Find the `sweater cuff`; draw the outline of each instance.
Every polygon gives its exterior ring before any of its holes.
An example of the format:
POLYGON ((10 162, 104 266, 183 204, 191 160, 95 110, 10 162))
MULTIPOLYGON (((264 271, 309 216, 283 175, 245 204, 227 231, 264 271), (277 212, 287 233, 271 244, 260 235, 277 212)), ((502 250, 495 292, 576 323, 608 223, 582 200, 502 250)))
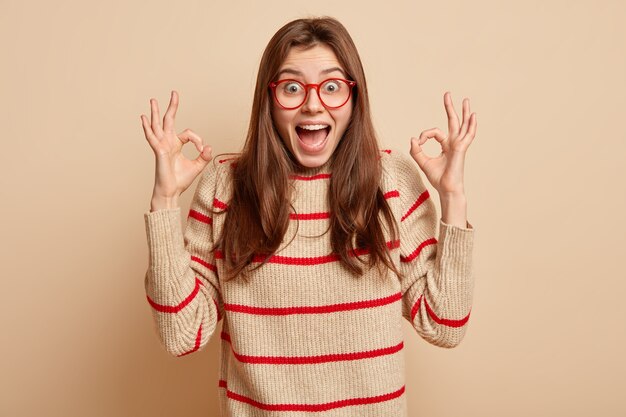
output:
POLYGON ((452 225, 445 223, 440 217, 439 221, 440 225, 440 231, 442 227, 445 226, 448 228, 456 228, 462 230, 474 230, 474 228, 466 219, 466 225, 465 227, 455 226, 457 225, 452 225))
POLYGON ((440 219, 439 222, 439 241, 445 243, 444 249, 462 254, 467 252, 471 252, 473 244, 474 235, 475 229, 467 220, 465 228, 445 223, 440 219))
POLYGON ((152 265, 159 265, 163 266, 171 260, 177 259, 185 250, 184 239, 181 224, 181 207, 167 209, 162 209, 151 212, 145 212, 144 215, 150 260, 152 265))
POLYGON ((440 259, 444 262, 441 266, 442 269, 450 272, 454 271, 450 279, 455 280, 459 279, 466 280, 471 279, 472 259, 473 246, 475 230, 468 221, 465 228, 445 223, 440 219, 439 224, 440 229, 438 243, 438 252, 441 254, 440 259))

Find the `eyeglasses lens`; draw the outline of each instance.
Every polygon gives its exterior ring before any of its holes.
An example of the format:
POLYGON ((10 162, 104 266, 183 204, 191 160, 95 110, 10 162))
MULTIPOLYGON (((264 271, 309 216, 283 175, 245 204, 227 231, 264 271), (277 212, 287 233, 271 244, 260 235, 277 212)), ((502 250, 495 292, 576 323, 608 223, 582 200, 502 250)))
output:
MULTIPOLYGON (((337 107, 343 105, 348 100, 350 93, 350 86, 345 82, 341 80, 331 79, 323 82, 319 87, 319 95, 324 105, 328 107, 337 107)), ((306 99, 306 90, 303 84, 295 81, 288 81, 277 84, 276 88, 276 98, 282 106, 290 108, 300 106, 306 99)), ((312 90, 310 94, 316 94, 312 90)))

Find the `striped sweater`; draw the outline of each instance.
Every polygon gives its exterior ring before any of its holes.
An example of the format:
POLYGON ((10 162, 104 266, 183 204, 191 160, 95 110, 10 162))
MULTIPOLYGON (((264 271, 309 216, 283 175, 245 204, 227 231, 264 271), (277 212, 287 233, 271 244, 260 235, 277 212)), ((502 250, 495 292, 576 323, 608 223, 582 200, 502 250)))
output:
POLYGON ((408 320, 419 335, 433 345, 449 348, 457 346, 464 337, 472 303, 473 283, 471 262, 474 230, 469 221, 464 228, 443 223, 413 161, 399 152, 381 151, 383 170, 380 185, 399 225, 399 241, 387 243, 394 263, 404 274, 402 280, 390 271, 383 277, 376 268, 366 269, 362 277, 354 277, 341 266, 338 256, 331 251, 327 195, 330 175, 329 163, 293 177, 293 212, 283 244, 267 263, 252 273, 248 282, 238 279, 223 281, 223 254, 218 250, 209 252, 224 223, 224 215, 211 215, 210 209, 227 210, 231 194, 231 160, 211 162, 201 176, 188 213, 186 229, 181 228, 181 208, 163 209, 144 213, 149 252, 149 265, 145 278, 145 288, 157 331, 164 348, 175 357, 200 351, 216 332, 221 341, 221 366, 217 386, 222 417, 314 416, 406 417, 406 406, 402 318, 408 320))

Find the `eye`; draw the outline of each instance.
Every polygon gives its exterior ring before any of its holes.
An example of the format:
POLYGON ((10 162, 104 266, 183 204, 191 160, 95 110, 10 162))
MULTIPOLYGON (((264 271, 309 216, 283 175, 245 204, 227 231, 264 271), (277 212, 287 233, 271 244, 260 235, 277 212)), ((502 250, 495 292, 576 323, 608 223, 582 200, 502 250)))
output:
POLYGON ((303 89, 303 88, 299 83, 295 82, 286 82, 285 84, 284 82, 282 89, 284 93, 289 94, 296 94, 300 93, 303 89))
POLYGON ((341 82, 337 80, 329 80, 323 84, 322 88, 324 93, 335 93, 341 90, 341 82))

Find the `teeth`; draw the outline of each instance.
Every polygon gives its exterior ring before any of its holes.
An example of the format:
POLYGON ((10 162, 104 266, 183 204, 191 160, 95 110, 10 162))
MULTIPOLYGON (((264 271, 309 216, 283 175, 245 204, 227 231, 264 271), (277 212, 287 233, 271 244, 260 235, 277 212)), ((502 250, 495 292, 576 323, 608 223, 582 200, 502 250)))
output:
POLYGON ((320 125, 301 125, 297 126, 299 127, 306 130, 319 130, 324 129, 328 127, 328 125, 318 124, 320 125))

